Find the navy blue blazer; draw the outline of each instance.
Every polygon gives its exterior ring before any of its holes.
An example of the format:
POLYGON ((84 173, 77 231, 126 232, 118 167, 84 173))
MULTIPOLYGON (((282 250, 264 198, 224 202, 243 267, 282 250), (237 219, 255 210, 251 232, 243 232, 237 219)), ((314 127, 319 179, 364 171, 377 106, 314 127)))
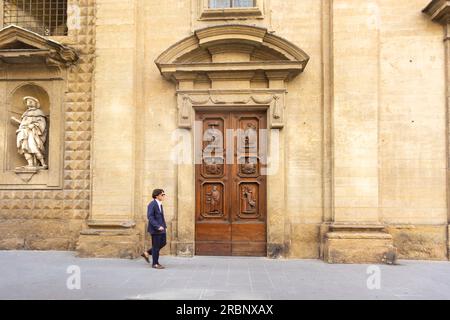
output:
POLYGON ((154 200, 149 203, 147 211, 147 217, 149 222, 148 225, 148 232, 153 235, 158 234, 162 234, 166 232, 166 224, 164 216, 164 210, 162 207, 162 213, 160 210, 158 204, 156 200, 154 200), (159 231, 158 229, 162 226, 164 227, 164 231, 159 231))

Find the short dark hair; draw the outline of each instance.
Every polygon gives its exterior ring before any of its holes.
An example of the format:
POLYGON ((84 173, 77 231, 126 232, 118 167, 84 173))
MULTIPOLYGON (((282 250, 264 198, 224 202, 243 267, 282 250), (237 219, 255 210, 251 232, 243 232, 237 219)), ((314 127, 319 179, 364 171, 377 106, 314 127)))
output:
POLYGON ((152 193, 152 198, 155 199, 155 198, 165 192, 164 191, 163 189, 154 189, 152 193))

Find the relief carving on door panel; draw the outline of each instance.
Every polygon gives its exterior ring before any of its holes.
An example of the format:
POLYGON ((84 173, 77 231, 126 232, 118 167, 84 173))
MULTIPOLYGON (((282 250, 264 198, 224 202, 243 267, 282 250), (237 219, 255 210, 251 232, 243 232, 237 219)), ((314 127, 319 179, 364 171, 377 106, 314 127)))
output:
POLYGON ((241 117, 238 124, 239 128, 238 133, 237 159, 238 165, 238 175, 241 177, 250 177, 257 178, 259 174, 258 143, 259 144, 258 138, 259 118, 251 118, 241 117))
POLYGON ((204 183, 202 187, 201 202, 202 206, 200 220, 208 219, 221 219, 225 218, 224 209, 224 185, 221 183, 204 183))
POLYGON ((206 178, 220 178, 225 175, 224 168, 225 161, 224 148, 224 119, 220 118, 209 118, 204 121, 203 134, 203 164, 202 176, 206 178))
POLYGON ((257 219, 260 217, 259 210, 259 183, 242 183, 239 185, 240 203, 240 209, 238 215, 238 219, 257 219))
POLYGON ((238 168, 238 175, 242 180, 238 183, 239 205, 239 209, 236 218, 238 220, 256 220, 260 218, 259 197, 260 199, 260 186, 258 181, 260 176, 259 163, 259 138, 260 118, 256 117, 240 116, 238 122, 238 126, 239 130, 238 135, 237 160, 239 165, 238 168))
POLYGON ((204 160, 205 168, 204 177, 210 178, 213 177, 222 177, 224 173, 224 168, 223 163, 224 165, 224 159, 221 157, 205 157, 204 160))
POLYGON ((238 137, 238 150, 239 154, 257 154, 258 150, 258 119, 252 119, 242 118, 238 121, 240 122, 239 126, 238 137))
POLYGON ((237 174, 241 177, 255 177, 255 178, 259 176, 259 164, 258 157, 252 156, 251 157, 247 156, 243 156, 238 159, 239 169, 239 173, 237 174))

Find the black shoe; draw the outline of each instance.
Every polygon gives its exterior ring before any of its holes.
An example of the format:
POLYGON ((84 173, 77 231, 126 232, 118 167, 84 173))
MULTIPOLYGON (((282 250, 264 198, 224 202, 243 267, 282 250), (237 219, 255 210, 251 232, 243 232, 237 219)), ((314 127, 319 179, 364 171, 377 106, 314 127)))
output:
POLYGON ((150 263, 149 257, 146 256, 145 253, 142 253, 141 256, 142 257, 146 260, 147 263, 150 263))

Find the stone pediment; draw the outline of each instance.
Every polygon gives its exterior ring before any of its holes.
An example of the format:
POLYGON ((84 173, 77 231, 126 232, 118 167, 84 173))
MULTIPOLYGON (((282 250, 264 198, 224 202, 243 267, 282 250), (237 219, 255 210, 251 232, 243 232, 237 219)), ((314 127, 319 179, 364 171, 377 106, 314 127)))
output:
POLYGON ((221 25, 198 30, 191 36, 176 43, 160 55, 155 62, 163 76, 176 84, 178 111, 178 127, 183 128, 192 128, 195 108, 212 108, 225 107, 229 108, 262 109, 268 110, 268 122, 271 129, 281 129, 284 125, 286 83, 299 74, 304 70, 309 60, 309 56, 299 48, 287 40, 269 33, 265 28, 243 25, 221 25))
POLYGON ((171 80, 176 80, 177 74, 184 74, 188 73, 201 74, 235 73, 256 71, 261 72, 285 72, 288 79, 295 77, 304 70, 309 60, 309 56, 297 46, 282 38, 270 33, 264 28, 242 25, 221 25, 198 30, 193 35, 182 40, 172 46, 160 55, 155 62, 164 77, 171 80))
POLYGON ((46 38, 38 34, 14 25, 10 25, 0 30, 0 61, 7 64, 31 64, 44 63, 50 65, 65 66, 69 66, 73 64, 78 60, 78 56, 74 49, 63 45, 55 41, 46 38))

